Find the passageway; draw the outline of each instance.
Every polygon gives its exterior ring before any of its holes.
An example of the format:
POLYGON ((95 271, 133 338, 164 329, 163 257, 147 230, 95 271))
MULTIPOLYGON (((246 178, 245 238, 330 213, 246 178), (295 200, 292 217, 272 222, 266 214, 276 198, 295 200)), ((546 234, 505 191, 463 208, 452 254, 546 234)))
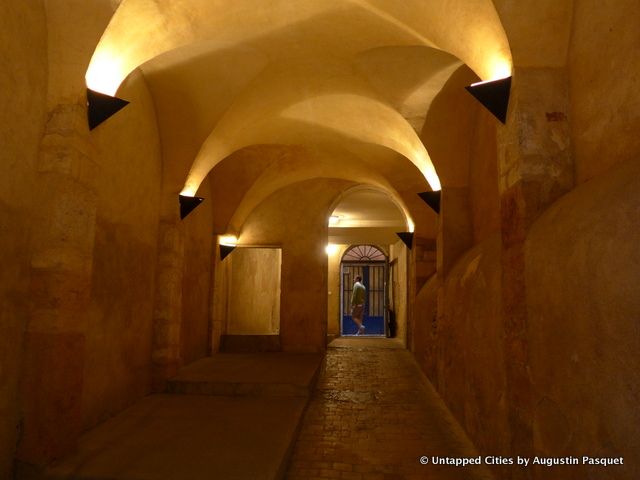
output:
POLYGON ((640 0, 505 0, 0 0, 0 476, 0 480, 132 480, 413 479, 585 480, 640 480, 640 334, 640 135, 640 29, 640 0), (482 457, 522 458, 588 455, 626 460, 607 469, 587 463, 554 469, 485 466, 491 472, 420 463, 420 457, 468 455, 474 446, 482 457))
POLYGON ((312 399, 307 410, 286 478, 290 480, 343 479, 360 480, 487 479, 493 478, 486 467, 465 467, 464 472, 456 466, 420 464, 420 456, 471 457, 477 454, 430 384, 421 374, 411 354, 393 339, 342 338, 336 340, 329 346, 312 399))

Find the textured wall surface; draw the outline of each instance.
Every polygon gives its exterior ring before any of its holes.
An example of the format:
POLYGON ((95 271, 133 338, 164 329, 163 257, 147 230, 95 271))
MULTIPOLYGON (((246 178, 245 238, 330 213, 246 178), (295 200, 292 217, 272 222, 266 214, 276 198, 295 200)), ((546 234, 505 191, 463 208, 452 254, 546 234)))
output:
POLYGON ((336 245, 337 251, 328 256, 328 273, 327 318, 327 331, 328 335, 340 335, 340 315, 341 289, 340 274, 341 258, 348 245, 336 245))
POLYGON ((482 109, 477 112, 475 127, 471 133, 472 141, 469 169, 469 192, 470 216, 472 224, 473 243, 478 244, 500 229, 500 202, 498 188, 498 183, 496 139, 496 129, 498 122, 488 110, 482 109))
POLYGON ((407 272, 408 268, 407 253, 407 249, 402 241, 399 241, 390 246, 390 253, 389 258, 391 265, 390 281, 392 282, 392 302, 397 324, 396 337, 403 342, 407 342, 407 301, 408 297, 407 272))
POLYGON ((121 410, 130 403, 149 392, 153 302, 156 259, 161 164, 153 104, 141 75, 135 74, 122 89, 121 95, 132 103, 92 132, 97 146, 100 177, 97 187, 98 205, 96 224, 91 301, 86 337, 88 355, 84 371, 83 422, 86 428, 121 410))
POLYGON ((481 452, 507 452, 509 430, 507 426, 504 399, 505 388, 502 325, 501 307, 500 239, 498 235, 493 235, 466 253, 454 267, 445 281, 437 334, 436 356, 437 360, 437 389, 481 452))
POLYGON ((213 233, 212 216, 213 204, 211 199, 208 176, 203 182, 197 194, 207 199, 191 214, 182 221, 185 229, 184 244, 184 258, 182 282, 182 303, 180 337, 180 353, 182 362, 186 364, 206 356, 209 350, 209 340, 208 336, 210 319, 212 270, 214 262, 212 257, 215 240, 213 233))
POLYGON ((0 2, 0 234, 0 333, 0 478, 8 478, 19 432, 18 390, 22 352, 22 340, 28 313, 30 217, 35 206, 32 202, 39 142, 42 137, 45 119, 47 64, 45 11, 42 1, 23 2, 18 0, 0 2))
POLYGON ((321 351, 325 349, 327 325, 327 287, 328 263, 325 248, 328 236, 327 219, 331 205, 342 191, 351 186, 351 182, 332 179, 319 179, 297 183, 277 191, 260 204, 249 216, 242 229, 239 239, 241 244, 258 245, 282 245, 281 317, 280 328, 282 350, 321 351))
POLYGON ((534 428, 536 448, 545 453, 556 455, 590 451, 593 455, 626 456, 629 464, 625 469, 594 470, 589 473, 576 470, 574 478, 599 478, 636 479, 640 474, 638 464, 631 461, 640 449, 640 436, 636 427, 640 421, 637 405, 640 376, 638 321, 640 317, 640 254, 638 248, 640 244, 640 161, 636 159, 621 164, 604 176, 581 185, 552 206, 534 225, 527 241, 526 252, 531 362, 536 398, 534 428))
POLYGON ((229 258, 231 265, 231 282, 229 290, 229 311, 227 323, 227 334, 234 335, 278 335, 280 325, 280 294, 282 251, 277 248, 237 248, 229 258))
POLYGON ((640 151, 640 136, 636 134, 640 129, 640 58, 637 54, 639 35, 637 26, 640 22, 640 3, 634 0, 603 1, 595 0, 574 1, 574 28, 568 61, 571 91, 571 122, 576 164, 576 181, 581 183, 606 171, 615 164, 637 156, 640 151))
POLYGON ((437 304, 438 288, 437 275, 432 275, 418 293, 415 300, 413 317, 414 323, 413 353, 422 370, 433 384, 437 384, 437 360, 435 355, 437 343, 437 304))

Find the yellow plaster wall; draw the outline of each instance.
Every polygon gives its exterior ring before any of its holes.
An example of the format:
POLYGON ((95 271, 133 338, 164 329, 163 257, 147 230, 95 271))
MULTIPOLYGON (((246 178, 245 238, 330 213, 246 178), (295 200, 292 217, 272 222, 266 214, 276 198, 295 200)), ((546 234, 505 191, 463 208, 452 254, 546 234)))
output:
POLYGON ((328 263, 325 249, 328 232, 327 220, 331 206, 340 193, 354 184, 334 179, 316 179, 297 183, 276 192, 269 197, 251 213, 244 224, 239 237, 240 244, 259 245, 280 245, 282 249, 281 315, 280 330, 282 348, 286 351, 321 351, 325 349, 327 326, 327 279, 328 263))
POLYGON ((497 156, 496 133, 499 123, 491 113, 482 108, 477 111, 471 137, 471 145, 469 167, 469 202, 474 244, 479 244, 500 229, 500 201, 498 185, 498 165, 497 156))
POLYGON ((408 282, 407 270, 408 272, 407 249, 403 242, 399 240, 394 244, 390 246, 390 252, 389 257, 390 263, 395 264, 395 267, 391 266, 390 268, 395 268, 395 276, 393 279, 393 288, 392 292, 393 298, 393 309, 395 312, 397 325, 396 330, 396 338, 400 339, 405 344, 407 340, 407 320, 408 282))
POLYGON ((31 203, 35 193, 36 169, 39 143, 43 133, 46 109, 47 71, 46 20, 43 2, 38 0, 30 1, 11 0, 0 2, 0 106, 0 225, 0 324, 0 478, 9 478, 19 430, 19 385, 23 332, 27 323, 31 232, 31 217, 38 206, 31 203))
POLYGON ((640 43, 638 28, 640 21, 640 3, 634 0, 607 1, 583 0, 575 3, 573 35, 569 53, 569 73, 571 104, 570 118, 575 156, 576 184, 582 183, 607 171, 617 164, 640 155, 640 88, 640 57, 637 53, 640 43))
POLYGON ((340 279, 341 275, 341 259, 344 253, 350 245, 341 245, 335 244, 336 251, 328 256, 328 273, 327 310, 328 314, 327 319, 327 335, 340 336, 340 313, 341 291, 340 279))
POLYGON ((208 337, 209 333, 211 298, 211 287, 215 238, 213 231, 212 214, 214 207, 211 197, 210 181, 208 176, 202 184, 197 194, 206 200, 182 221, 184 229, 184 256, 182 282, 182 291, 180 341, 180 355, 183 363, 187 364, 208 355, 210 342, 208 337))
MULTIPOLYGON (((640 339, 638 335, 640 267, 640 229, 640 162, 637 158, 622 163, 598 178, 585 182, 557 202, 535 222, 528 237, 525 251, 529 333, 532 376, 535 389, 533 425, 535 448, 542 453, 556 456, 584 451, 596 456, 625 456, 625 467, 615 470, 615 479, 637 479, 640 473, 636 460, 640 447, 640 437, 637 426, 640 421, 637 394, 640 383, 640 339)), ((576 468, 572 478, 600 477, 603 471, 576 468)))
POLYGON ((131 76, 121 90, 132 103, 91 132, 96 146, 99 177, 97 184, 97 208, 91 296, 86 333, 87 360, 84 369, 83 412, 83 425, 87 428, 122 410, 129 404, 148 393, 150 389, 152 324, 161 179, 160 148, 156 127, 153 103, 141 74, 131 76))
POLYGON ((282 251, 278 248, 236 248, 229 257, 231 272, 228 304, 227 335, 278 335, 280 327, 280 296, 282 251))
POLYGON ((500 253, 501 241, 499 233, 495 233, 463 255, 453 268, 444 282, 437 328, 437 344, 435 351, 437 362, 437 389, 481 452, 509 452, 509 435, 505 399, 506 382, 505 375, 505 361, 503 350, 500 253))

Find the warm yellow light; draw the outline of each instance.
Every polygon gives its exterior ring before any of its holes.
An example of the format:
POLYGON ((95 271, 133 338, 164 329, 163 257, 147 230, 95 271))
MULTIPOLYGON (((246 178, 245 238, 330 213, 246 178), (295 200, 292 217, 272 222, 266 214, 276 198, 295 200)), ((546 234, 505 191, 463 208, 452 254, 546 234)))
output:
POLYGON ((328 221, 329 226, 333 226, 337 225, 340 221, 341 217, 339 216, 333 216, 333 215, 329 217, 329 223, 328 221))
POLYGON ((222 235, 218 237, 220 246, 221 245, 228 246, 233 246, 233 247, 237 246, 238 242, 238 238, 234 235, 222 235))
POLYGON ((413 233, 415 230, 415 225, 411 218, 408 215, 406 220, 407 226, 407 228, 410 233, 413 233))
POLYGON ((501 79, 506 78, 512 75, 512 68, 511 63, 508 59, 500 57, 493 60, 491 67, 491 76, 492 80, 497 80, 501 79))
POLYGON ((471 84, 471 86, 475 86, 503 79, 512 76, 512 65, 510 59, 500 56, 494 56, 487 60, 486 69, 479 74, 483 80, 471 84))
POLYGON ((194 197, 196 193, 197 189, 198 188, 195 189, 192 187, 188 185, 186 185, 180 193, 180 195, 190 197, 194 197))
POLYGON ((124 67, 120 58, 109 50, 99 49, 94 55, 85 76, 87 87, 92 90, 109 95, 114 96, 125 77, 124 67))
POLYGON ((433 167, 426 169, 423 173, 427 182, 433 191, 441 191, 441 184, 438 176, 433 167))
POLYGON ((327 244, 326 248, 325 246, 325 251, 327 255, 332 256, 330 255, 334 255, 338 252, 339 248, 338 245, 332 244, 327 244))

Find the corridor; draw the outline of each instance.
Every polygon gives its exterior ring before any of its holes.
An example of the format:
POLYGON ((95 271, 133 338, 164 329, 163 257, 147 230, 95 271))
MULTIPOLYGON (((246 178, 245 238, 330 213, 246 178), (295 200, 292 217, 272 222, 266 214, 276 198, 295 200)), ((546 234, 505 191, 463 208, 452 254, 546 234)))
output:
POLYGON ((474 455, 473 448, 449 413, 432 387, 421 374, 411 354, 392 339, 340 338, 330 344, 291 459, 287 480, 301 480, 332 479, 357 480, 489 479, 493 478, 485 467, 467 467, 463 470, 453 466, 420 465, 420 456, 470 457, 474 455))
POLYGON ((0 480, 196 480, 355 479, 640 480, 640 134, 640 0, 232 0, 0 0, 0 480), (438 460, 473 455, 487 472, 451 466, 438 460), (577 457, 606 459, 600 463, 559 463, 577 457), (517 469, 537 456, 550 461, 517 469))

